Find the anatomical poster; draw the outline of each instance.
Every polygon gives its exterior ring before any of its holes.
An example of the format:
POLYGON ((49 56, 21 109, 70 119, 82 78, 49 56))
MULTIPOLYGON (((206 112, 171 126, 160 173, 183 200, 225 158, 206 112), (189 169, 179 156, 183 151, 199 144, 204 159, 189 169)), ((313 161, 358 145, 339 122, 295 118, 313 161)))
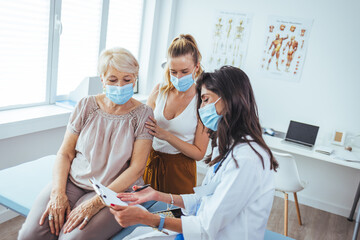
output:
POLYGON ((313 21, 312 19, 305 19, 271 16, 268 19, 265 32, 265 36, 261 62, 260 67, 264 76, 268 78, 273 78, 286 80, 295 82, 299 81, 302 73, 311 29, 313 21))
POLYGON ((213 23, 213 29, 212 36, 211 49, 208 53, 205 65, 207 71, 211 71, 219 68, 224 65, 231 65, 240 68, 242 67, 245 59, 248 45, 249 36, 250 34, 251 18, 248 14, 237 12, 221 11, 214 15, 216 16, 213 23))

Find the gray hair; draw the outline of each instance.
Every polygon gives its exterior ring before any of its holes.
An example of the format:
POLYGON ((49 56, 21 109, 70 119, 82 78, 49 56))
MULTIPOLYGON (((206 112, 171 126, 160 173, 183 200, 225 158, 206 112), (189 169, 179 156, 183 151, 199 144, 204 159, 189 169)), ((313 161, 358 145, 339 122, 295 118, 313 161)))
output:
POLYGON ((116 69, 121 72, 133 73, 136 77, 137 77, 139 70, 139 66, 138 62, 131 52, 124 48, 114 47, 116 48, 107 49, 102 51, 99 58, 98 69, 100 76, 104 76, 110 67, 112 67, 116 69))

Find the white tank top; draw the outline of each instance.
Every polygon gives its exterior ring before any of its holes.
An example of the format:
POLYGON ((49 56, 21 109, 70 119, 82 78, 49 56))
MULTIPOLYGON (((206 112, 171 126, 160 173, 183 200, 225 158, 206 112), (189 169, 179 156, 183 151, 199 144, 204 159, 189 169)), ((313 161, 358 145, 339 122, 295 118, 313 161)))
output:
MULTIPOLYGON (((164 108, 167 100, 168 94, 164 95, 159 92, 156 100, 156 104, 154 112, 154 116, 157 121, 158 126, 168 131, 180 139, 188 143, 192 144, 194 143, 195 133, 198 121, 196 112, 197 106, 197 95, 195 95, 191 101, 182 113, 176 117, 168 121, 164 116, 164 108)), ((155 151, 157 151, 169 154, 177 154, 181 152, 171 145, 166 141, 154 137, 152 146, 155 151)))

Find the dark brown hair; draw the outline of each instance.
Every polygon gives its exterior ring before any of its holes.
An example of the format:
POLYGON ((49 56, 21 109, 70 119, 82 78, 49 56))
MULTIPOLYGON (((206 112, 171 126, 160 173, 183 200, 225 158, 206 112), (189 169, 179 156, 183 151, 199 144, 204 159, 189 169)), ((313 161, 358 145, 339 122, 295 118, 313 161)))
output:
MULTIPOLYGON (((262 136, 262 130, 259 122, 257 106, 249 78, 241 69, 230 66, 224 66, 212 73, 205 72, 197 79, 198 107, 200 109, 201 101, 201 88, 204 87, 218 95, 222 100, 224 104, 224 111, 221 113, 222 117, 219 121, 217 131, 215 132, 209 129, 208 132, 212 141, 212 148, 216 147, 218 138, 219 155, 211 161, 211 155, 206 157, 205 162, 211 166, 220 161, 224 158, 228 151, 232 151, 235 146, 240 143, 247 143, 260 158, 264 168, 264 159, 249 142, 255 142, 269 154, 270 158, 270 169, 277 170, 278 164, 273 156, 271 151, 265 142, 262 136), (251 139, 247 138, 248 135, 251 139)), ((236 166, 238 165, 233 155, 236 166)))

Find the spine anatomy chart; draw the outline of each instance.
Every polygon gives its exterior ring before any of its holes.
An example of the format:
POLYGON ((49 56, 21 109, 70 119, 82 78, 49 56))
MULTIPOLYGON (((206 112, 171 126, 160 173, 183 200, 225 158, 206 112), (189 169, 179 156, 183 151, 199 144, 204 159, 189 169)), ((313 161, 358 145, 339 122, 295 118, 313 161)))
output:
POLYGON ((224 65, 230 65, 241 68, 246 54, 250 30, 251 19, 248 14, 222 11, 217 14, 215 19, 212 37, 211 51, 207 58, 206 65, 208 70, 213 70, 218 68, 224 65))

